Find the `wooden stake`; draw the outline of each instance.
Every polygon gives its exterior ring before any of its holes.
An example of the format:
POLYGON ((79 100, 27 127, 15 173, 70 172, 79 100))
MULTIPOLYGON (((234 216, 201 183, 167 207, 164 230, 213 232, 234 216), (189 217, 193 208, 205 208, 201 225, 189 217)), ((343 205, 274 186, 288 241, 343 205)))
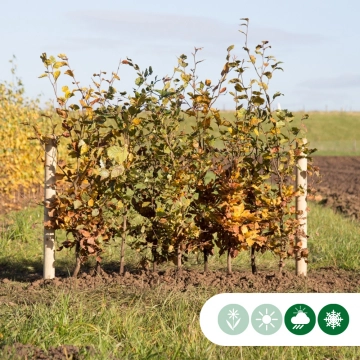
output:
POLYGON ((203 250, 204 260, 204 272, 208 272, 208 253, 207 249, 205 249, 203 250))
POLYGON ((124 210, 126 211, 123 219, 123 231, 121 244, 120 263, 120 269, 119 271, 120 275, 124 275, 125 269, 124 271, 125 261, 125 251, 126 239, 127 221, 127 208, 124 210))
POLYGON ((227 258, 227 272, 229 275, 232 274, 232 267, 231 260, 230 249, 228 249, 227 258))
MULTIPOLYGON (((44 201, 44 222, 47 222, 52 219, 49 216, 49 211, 50 209, 46 207, 52 199, 56 194, 55 185, 55 176, 57 163, 56 154, 56 141, 52 138, 47 138, 45 146, 45 162, 44 201)), ((43 279, 51 279, 55 278, 55 230, 44 226, 43 256, 43 279)))
MULTIPOLYGON (((302 213, 295 216, 300 222, 301 226, 300 227, 301 233, 296 239, 296 245, 300 246, 300 250, 296 253, 296 275, 307 275, 307 263, 305 262, 305 258, 301 257, 301 252, 303 249, 307 249, 307 198, 306 200, 307 192, 307 159, 305 154, 301 154, 304 156, 298 160, 296 171, 296 187, 298 190, 301 186, 304 191, 304 194, 297 197, 296 200, 296 211, 301 211, 302 213)), ((303 139, 305 145, 307 143, 307 139, 303 139)))

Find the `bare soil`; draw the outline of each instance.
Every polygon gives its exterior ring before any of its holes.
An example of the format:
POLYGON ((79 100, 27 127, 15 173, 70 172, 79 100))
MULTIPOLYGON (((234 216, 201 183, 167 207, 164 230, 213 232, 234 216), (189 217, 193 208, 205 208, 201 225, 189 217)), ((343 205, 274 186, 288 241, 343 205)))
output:
MULTIPOLYGON (((296 276, 293 271, 260 271, 255 275, 248 271, 234 271, 230 276, 223 270, 212 271, 206 272, 185 268, 181 270, 171 269, 154 272, 147 270, 139 270, 132 272, 126 271, 124 277, 115 272, 109 273, 103 271, 101 276, 91 273, 83 272, 77 280, 69 277, 57 277, 52 280, 43 280, 40 274, 36 274, 37 279, 31 281, 15 282, 5 278, 1 280, 2 284, 7 284, 13 291, 12 301, 19 301, 25 296, 27 300, 31 302, 31 297, 37 298, 37 293, 45 288, 76 290, 94 289, 106 286, 119 286, 129 291, 146 290, 151 288, 160 287, 165 291, 190 291, 196 288, 213 288, 221 292, 259 292, 268 293, 301 292, 322 293, 341 292, 348 293, 360 291, 360 272, 356 272, 333 268, 325 268, 309 272, 307 277, 296 276)), ((0 284, 0 304, 8 297, 1 290, 2 286, 0 284)))
POLYGON ((320 203, 331 208, 345 216, 360 220, 360 157, 342 157, 314 157, 314 165, 319 166, 322 179, 321 183, 315 186, 319 193, 323 198, 320 203))

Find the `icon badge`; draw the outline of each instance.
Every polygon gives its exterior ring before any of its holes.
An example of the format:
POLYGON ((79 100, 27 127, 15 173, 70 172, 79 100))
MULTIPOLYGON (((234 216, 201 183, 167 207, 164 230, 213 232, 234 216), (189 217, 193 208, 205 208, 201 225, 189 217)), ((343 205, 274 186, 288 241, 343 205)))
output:
POLYGON ((314 327, 316 323, 316 317, 315 313, 308 305, 302 304, 297 304, 290 307, 287 311, 285 315, 284 320, 285 325, 290 332, 296 335, 304 335, 310 332, 314 327))
POLYGON ((218 316, 218 324, 222 331, 229 335, 238 335, 245 331, 249 323, 249 316, 245 308, 238 304, 229 304, 221 309, 218 316))
POLYGON ((322 331, 329 335, 336 335, 340 334, 345 331, 348 326, 349 322, 349 315, 346 309, 340 305, 336 304, 329 304, 322 308, 319 313, 318 318, 318 324, 322 331))
POLYGON ((263 335, 271 335, 277 332, 280 328, 282 324, 282 315, 279 309, 273 305, 269 304, 264 304, 257 307, 253 312, 251 318, 251 322, 254 329, 259 333, 263 335))

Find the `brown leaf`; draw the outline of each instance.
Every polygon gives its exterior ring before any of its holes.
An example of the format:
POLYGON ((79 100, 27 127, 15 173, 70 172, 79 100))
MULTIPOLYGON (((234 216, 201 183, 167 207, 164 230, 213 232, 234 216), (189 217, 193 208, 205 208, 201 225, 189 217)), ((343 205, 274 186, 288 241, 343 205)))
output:
POLYGON ((59 116, 65 119, 67 119, 68 115, 67 111, 59 108, 56 108, 56 111, 59 116))
POLYGON ((91 235, 89 231, 81 229, 81 230, 78 231, 86 238, 89 238, 91 235))

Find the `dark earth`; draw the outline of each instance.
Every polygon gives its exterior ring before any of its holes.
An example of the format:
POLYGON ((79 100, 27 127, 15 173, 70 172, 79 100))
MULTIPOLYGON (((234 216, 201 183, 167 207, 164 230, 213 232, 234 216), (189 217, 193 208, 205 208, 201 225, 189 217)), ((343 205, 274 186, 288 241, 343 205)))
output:
POLYGON ((345 216, 360 220, 360 157, 314 157, 314 165, 319 166, 320 167, 321 183, 315 186, 319 194, 321 194, 323 198, 320 203, 321 203, 332 208, 337 212, 341 213, 345 216))
MULTIPOLYGON (((227 275, 225 271, 211 271, 205 274, 201 271, 184 269, 180 272, 174 269, 169 269, 156 272, 141 270, 127 271, 124 276, 120 276, 112 268, 105 268, 101 276, 96 276, 92 271, 81 273, 78 279, 71 279, 65 274, 52 280, 42 281, 42 273, 28 274, 10 274, 8 269, 0 270, 0 305, 21 303, 25 295, 28 303, 37 302, 45 288, 49 288, 78 290, 108 286, 121 287, 133 292, 144 291, 153 287, 161 286, 164 291, 171 291, 176 290, 184 292, 191 291, 198 287, 213 287, 219 292, 319 292, 323 293, 342 292, 346 293, 360 292, 360 272, 349 271, 333 268, 325 268, 314 271, 309 271, 307 277, 295 276, 293 272, 259 271, 257 275, 253 275, 250 271, 234 271, 232 275, 227 275)), ((360 220, 360 157, 314 157, 314 165, 319 166, 322 178, 320 183, 313 185, 322 199, 320 203, 331 208, 347 217, 360 220)), ((85 353, 93 353, 96 358, 96 350, 89 347, 83 348, 67 345, 49 349, 46 354, 43 350, 33 345, 16 343, 2 348, 3 356, 15 359, 82 359, 85 353)), ((20 207, 28 203, 29 199, 19 196, 16 206, 20 207)), ((7 208, 1 207, 0 212, 5 212, 7 208)))

